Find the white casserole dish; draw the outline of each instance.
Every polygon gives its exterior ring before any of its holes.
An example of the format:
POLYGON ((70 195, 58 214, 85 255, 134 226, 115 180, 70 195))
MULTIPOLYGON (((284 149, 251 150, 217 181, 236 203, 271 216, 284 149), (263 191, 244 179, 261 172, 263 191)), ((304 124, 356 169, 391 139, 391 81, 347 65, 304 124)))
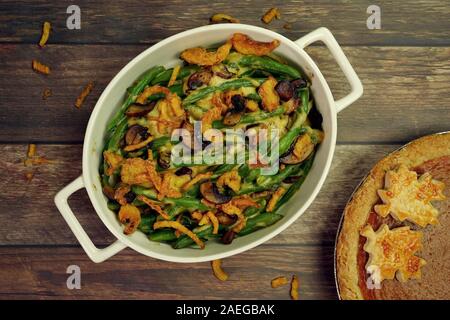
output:
POLYGON ((329 170, 335 148, 337 128, 336 114, 359 98, 363 92, 362 84, 330 31, 325 28, 320 28, 295 41, 290 40, 279 34, 263 28, 240 24, 220 24, 201 27, 180 33, 162 41, 143 52, 126 65, 112 80, 101 95, 91 115, 85 135, 82 162, 82 175, 64 188, 55 197, 56 205, 88 256, 95 262, 102 262, 127 247, 131 248, 147 256, 169 261, 188 263, 206 261, 223 258, 248 250, 270 239, 285 229, 304 213, 315 198, 323 184, 329 170), (311 88, 318 110, 322 114, 325 138, 320 146, 310 172, 301 188, 280 212, 286 216, 275 224, 235 240, 228 246, 210 240, 204 250, 189 248, 175 250, 168 245, 149 241, 143 233, 137 232, 129 236, 123 234, 122 227, 113 212, 108 209, 106 198, 103 194, 98 172, 107 124, 122 102, 127 88, 143 73, 154 65, 170 66, 174 64, 183 49, 198 46, 207 46, 225 42, 234 32, 241 32, 257 40, 264 41, 279 40, 281 44, 275 52, 288 60, 291 65, 301 68, 311 80, 311 88), (100 249, 94 245, 74 215, 67 202, 69 195, 84 187, 98 215, 107 228, 118 240, 106 248, 100 249), (351 93, 335 102, 327 83, 317 66, 303 49, 315 41, 323 41, 339 65, 351 86, 351 93))

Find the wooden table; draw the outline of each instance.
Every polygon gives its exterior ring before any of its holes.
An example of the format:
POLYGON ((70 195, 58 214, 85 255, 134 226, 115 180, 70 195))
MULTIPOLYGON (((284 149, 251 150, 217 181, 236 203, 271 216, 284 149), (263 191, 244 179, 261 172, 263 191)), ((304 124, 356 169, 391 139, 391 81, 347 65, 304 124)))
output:
MULTIPOLYGON (((382 11, 382 30, 367 30, 367 8, 374 1, 242 1, 230 3, 192 0, 136 1, 72 1, 81 7, 82 30, 67 30, 66 25, 66 7, 73 2, 39 1, 1 1, 0 6, 0 166, 0 298, 70 298, 227 299, 289 299, 287 288, 271 289, 269 280, 277 276, 299 274, 301 299, 336 299, 333 271, 333 254, 335 235, 341 213, 353 189, 376 161, 402 144, 420 136, 450 129, 450 7, 446 0, 416 1, 378 1, 382 11), (333 32, 363 82, 365 96, 338 115, 338 143, 331 171, 321 192, 307 212, 288 229, 264 245, 224 261, 224 267, 231 278, 222 284, 213 277, 209 263, 191 265, 170 263, 148 258, 128 249, 102 264, 91 263, 52 202, 55 193, 81 174, 81 160, 83 137, 88 118, 101 92, 116 73, 137 54, 158 41, 181 31, 207 24, 210 15, 220 12, 231 14, 245 23, 261 26, 260 17, 271 6, 280 7, 282 19, 266 26, 294 40, 318 27, 326 26, 333 32), (30 183, 23 177, 31 169, 24 166, 27 144, 32 142, 38 145, 38 154, 53 161, 47 165, 33 166, 34 177, 30 183), (82 290, 69 290, 66 286, 66 267, 77 264, 81 269, 82 290), (43 50, 37 47, 43 20, 52 21, 53 29, 49 43, 43 50), (85 83, 95 81, 95 88, 81 109, 74 108, 74 102, 85 83), (31 61, 35 58, 49 64, 53 71, 48 77, 31 71, 31 61), (41 94, 45 88, 50 88, 54 95, 44 101, 41 94), (291 29, 283 27, 287 22, 291 29)), ((95 213, 84 190, 75 194, 70 201, 80 221, 97 245, 106 245, 114 240, 95 213)), ((318 63, 337 98, 349 91, 346 82, 324 46, 314 46, 307 50, 318 63)))

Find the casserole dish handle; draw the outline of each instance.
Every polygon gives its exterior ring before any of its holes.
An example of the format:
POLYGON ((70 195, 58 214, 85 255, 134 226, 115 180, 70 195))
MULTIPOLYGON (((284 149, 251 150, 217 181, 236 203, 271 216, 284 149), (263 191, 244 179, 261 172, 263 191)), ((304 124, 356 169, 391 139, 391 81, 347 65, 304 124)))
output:
POLYGON ((347 58, 331 32, 326 28, 322 27, 315 30, 294 42, 303 49, 314 42, 318 41, 322 41, 330 51, 333 57, 346 77, 351 87, 351 92, 346 96, 336 101, 335 100, 336 112, 340 112, 358 99, 363 93, 363 87, 361 82, 347 58))
POLYGON ((90 259, 96 263, 100 263, 114 255, 125 248, 127 246, 118 240, 112 244, 102 249, 96 247, 87 234, 75 216, 68 204, 68 198, 75 192, 84 187, 84 182, 82 176, 80 176, 56 194, 55 199, 55 204, 72 231, 90 259))

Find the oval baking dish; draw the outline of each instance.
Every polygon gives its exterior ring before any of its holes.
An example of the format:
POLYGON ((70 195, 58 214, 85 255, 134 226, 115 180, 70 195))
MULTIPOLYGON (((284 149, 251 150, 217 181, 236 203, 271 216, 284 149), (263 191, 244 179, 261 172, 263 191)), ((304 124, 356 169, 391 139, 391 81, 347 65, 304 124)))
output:
POLYGON ((310 205, 322 186, 329 171, 335 147, 337 127, 336 114, 359 98, 363 91, 362 84, 336 41, 328 29, 320 28, 295 41, 290 40, 270 30, 242 24, 222 24, 202 27, 186 31, 162 41, 141 53, 123 68, 108 85, 99 99, 91 115, 85 135, 83 151, 83 174, 59 192, 55 198, 55 203, 89 257, 95 262, 101 262, 127 247, 131 248, 145 255, 164 260, 178 262, 198 262, 219 259, 239 253, 254 247, 272 238, 293 223, 310 205), (146 70, 155 65, 172 65, 178 60, 178 56, 184 49, 199 46, 205 47, 224 42, 235 32, 244 33, 256 40, 263 41, 280 40, 280 45, 274 52, 283 57, 291 65, 302 69, 311 82, 311 90, 314 97, 316 106, 323 118, 322 126, 325 133, 325 137, 318 150, 312 167, 302 187, 284 207, 282 212, 284 216, 280 221, 273 225, 237 239, 228 245, 212 242, 203 250, 188 248, 181 250, 176 250, 167 245, 149 241, 143 233, 136 232, 129 236, 125 235, 116 215, 107 206, 107 200, 103 194, 98 172, 107 124, 116 112, 123 99, 123 92, 146 70), (83 187, 87 190, 90 199, 99 217, 109 230, 118 240, 106 248, 100 249, 93 244, 68 205, 67 200, 70 195, 83 187), (345 75, 351 87, 351 93, 335 102, 327 83, 317 66, 303 49, 310 44, 321 40, 328 48, 345 75))

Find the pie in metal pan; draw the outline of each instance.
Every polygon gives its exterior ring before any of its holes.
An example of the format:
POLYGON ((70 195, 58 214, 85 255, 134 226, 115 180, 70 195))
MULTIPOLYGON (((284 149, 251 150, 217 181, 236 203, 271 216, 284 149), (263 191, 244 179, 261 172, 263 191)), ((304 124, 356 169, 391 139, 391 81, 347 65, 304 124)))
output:
POLYGON ((363 180, 345 207, 336 239, 335 264, 336 281, 339 297, 344 300, 351 299, 383 300, 394 299, 450 299, 450 143, 450 131, 423 137, 415 140, 390 154, 377 163, 363 180))

